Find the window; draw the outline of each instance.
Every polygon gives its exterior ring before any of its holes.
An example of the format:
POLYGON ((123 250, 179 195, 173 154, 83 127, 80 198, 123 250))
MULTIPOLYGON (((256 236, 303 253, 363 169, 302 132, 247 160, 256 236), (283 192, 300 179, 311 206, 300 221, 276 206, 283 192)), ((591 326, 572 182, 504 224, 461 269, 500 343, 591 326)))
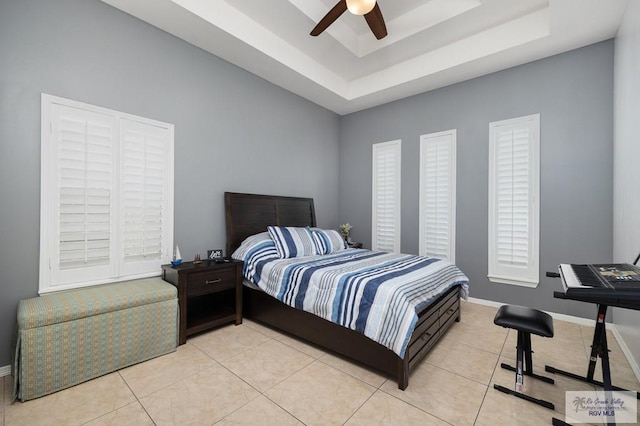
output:
POLYGON ((533 287, 537 287, 539 280, 539 182, 540 130, 540 115, 534 115, 514 119, 490 123, 489 178, 489 255, 488 276, 491 281, 533 287))
POLYGON ((173 235, 173 125, 134 116, 65 99, 43 94, 42 101, 40 285, 40 293, 156 275, 160 274, 160 266, 170 260, 173 235))
POLYGON ((437 257, 455 261, 456 180, 456 130, 450 130, 421 136, 420 147, 420 213, 419 255, 437 257))
POLYGON ((401 140, 375 144, 373 144, 373 161, 372 168, 373 172, 372 205, 373 209, 372 222, 372 249, 381 251, 400 252, 400 209, 401 195, 400 191, 401 153, 401 140))

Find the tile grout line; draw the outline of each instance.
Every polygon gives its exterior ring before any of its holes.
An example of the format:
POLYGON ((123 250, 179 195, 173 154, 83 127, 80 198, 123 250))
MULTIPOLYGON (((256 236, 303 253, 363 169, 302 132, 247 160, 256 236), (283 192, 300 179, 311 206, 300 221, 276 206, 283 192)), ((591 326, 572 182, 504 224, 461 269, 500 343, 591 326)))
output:
POLYGON ((119 370, 118 373, 123 381, 127 386, 131 392, 134 396, 137 402, 154 425, 158 425, 157 424, 142 402, 138 396, 131 387, 125 378, 121 373, 121 370, 119 370))
POLYGON ((249 386, 253 389, 258 392, 257 396, 246 403, 240 406, 222 418, 215 422, 214 422, 212 426, 226 419, 262 396, 264 397, 281 409, 303 424, 306 424, 276 402, 270 399, 265 393, 295 374, 317 361, 317 359, 299 350, 263 333, 250 327, 253 330, 270 339, 252 348, 250 348, 240 353, 243 353, 263 345, 271 341, 275 341, 296 350, 301 353, 310 357, 313 360, 299 370, 284 378, 263 392, 252 384, 250 383, 223 364, 199 348, 198 349, 225 369, 230 373, 249 386))
POLYGON ((508 331, 505 336, 499 353, 490 378, 488 383, 479 408, 473 423, 474 425, 477 423, 488 393, 492 387, 491 384, 493 380, 496 373, 497 369, 500 365, 500 360, 508 340, 509 335, 508 331))

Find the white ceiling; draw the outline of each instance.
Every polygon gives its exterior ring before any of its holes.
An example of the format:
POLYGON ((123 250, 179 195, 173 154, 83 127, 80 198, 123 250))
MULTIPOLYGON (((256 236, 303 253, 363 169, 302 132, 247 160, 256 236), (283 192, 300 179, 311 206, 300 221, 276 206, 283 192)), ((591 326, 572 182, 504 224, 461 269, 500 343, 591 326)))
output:
POLYGON ((362 16, 356 16, 346 12, 319 37, 311 37, 308 32, 339 0, 101 0, 282 87, 342 115, 438 88, 614 37, 628 0, 378 0, 389 34, 382 40, 375 39, 362 16))

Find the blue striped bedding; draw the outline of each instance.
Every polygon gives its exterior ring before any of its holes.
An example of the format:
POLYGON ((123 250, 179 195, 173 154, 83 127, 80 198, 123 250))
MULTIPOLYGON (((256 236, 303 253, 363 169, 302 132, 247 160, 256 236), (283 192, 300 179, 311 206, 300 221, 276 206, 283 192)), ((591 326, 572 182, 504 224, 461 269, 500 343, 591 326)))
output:
POLYGON ((244 273, 246 278, 267 293, 290 306, 310 312, 318 316, 359 332, 390 349, 403 358, 417 319, 416 311, 420 311, 439 296, 454 286, 460 286, 462 297, 466 299, 468 292, 468 279, 456 266, 445 260, 412 255, 372 251, 359 249, 349 249, 325 255, 281 259, 268 253, 265 249, 257 249, 245 257, 244 273))

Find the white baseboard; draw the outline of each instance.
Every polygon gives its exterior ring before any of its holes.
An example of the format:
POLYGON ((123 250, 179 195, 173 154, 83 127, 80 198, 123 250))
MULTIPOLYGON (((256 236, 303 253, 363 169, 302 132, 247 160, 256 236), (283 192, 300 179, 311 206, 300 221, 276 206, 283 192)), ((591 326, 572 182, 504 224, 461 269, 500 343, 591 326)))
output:
POLYGON ((467 301, 473 303, 497 308, 503 305, 504 305, 504 303, 496 302, 488 300, 471 297, 470 298, 469 296, 467 301))
POLYGON ((9 365, 5 366, 0 367, 0 377, 2 377, 7 376, 11 374, 11 366, 9 365))
MULTIPOLYGON (((579 325, 594 326, 594 320, 563 314, 551 312, 546 312, 553 317, 552 318, 563 321, 574 323, 579 325)), ((499 308, 501 306, 506 304, 504 303, 498 302, 470 297, 469 296, 468 301, 472 303, 499 308)))
POLYGON ((611 330, 628 362, 634 373, 637 379, 640 383, 640 367, 634 358, 631 351, 628 347, 625 341, 622 337, 617 328, 615 324, 611 324, 610 330, 611 330))
MULTIPOLYGON (((616 327, 615 324, 607 322, 607 327, 613 334, 635 375, 638 381, 640 381, 640 367, 633 357, 631 352, 616 327)), ((547 312, 553 318, 562 321, 574 323, 579 325, 594 326, 595 324, 595 319, 588 319, 559 313, 547 312)), ((467 302, 469 302, 498 308, 506 303, 503 303, 487 300, 469 297, 467 302)))
MULTIPOLYGON (((548 312, 554 319, 558 320, 572 323, 580 325, 595 327, 595 318, 591 319, 579 317, 575 317, 575 316, 557 313, 552 312, 548 312)), ((607 326, 613 325, 611 323, 607 323, 607 326)))

